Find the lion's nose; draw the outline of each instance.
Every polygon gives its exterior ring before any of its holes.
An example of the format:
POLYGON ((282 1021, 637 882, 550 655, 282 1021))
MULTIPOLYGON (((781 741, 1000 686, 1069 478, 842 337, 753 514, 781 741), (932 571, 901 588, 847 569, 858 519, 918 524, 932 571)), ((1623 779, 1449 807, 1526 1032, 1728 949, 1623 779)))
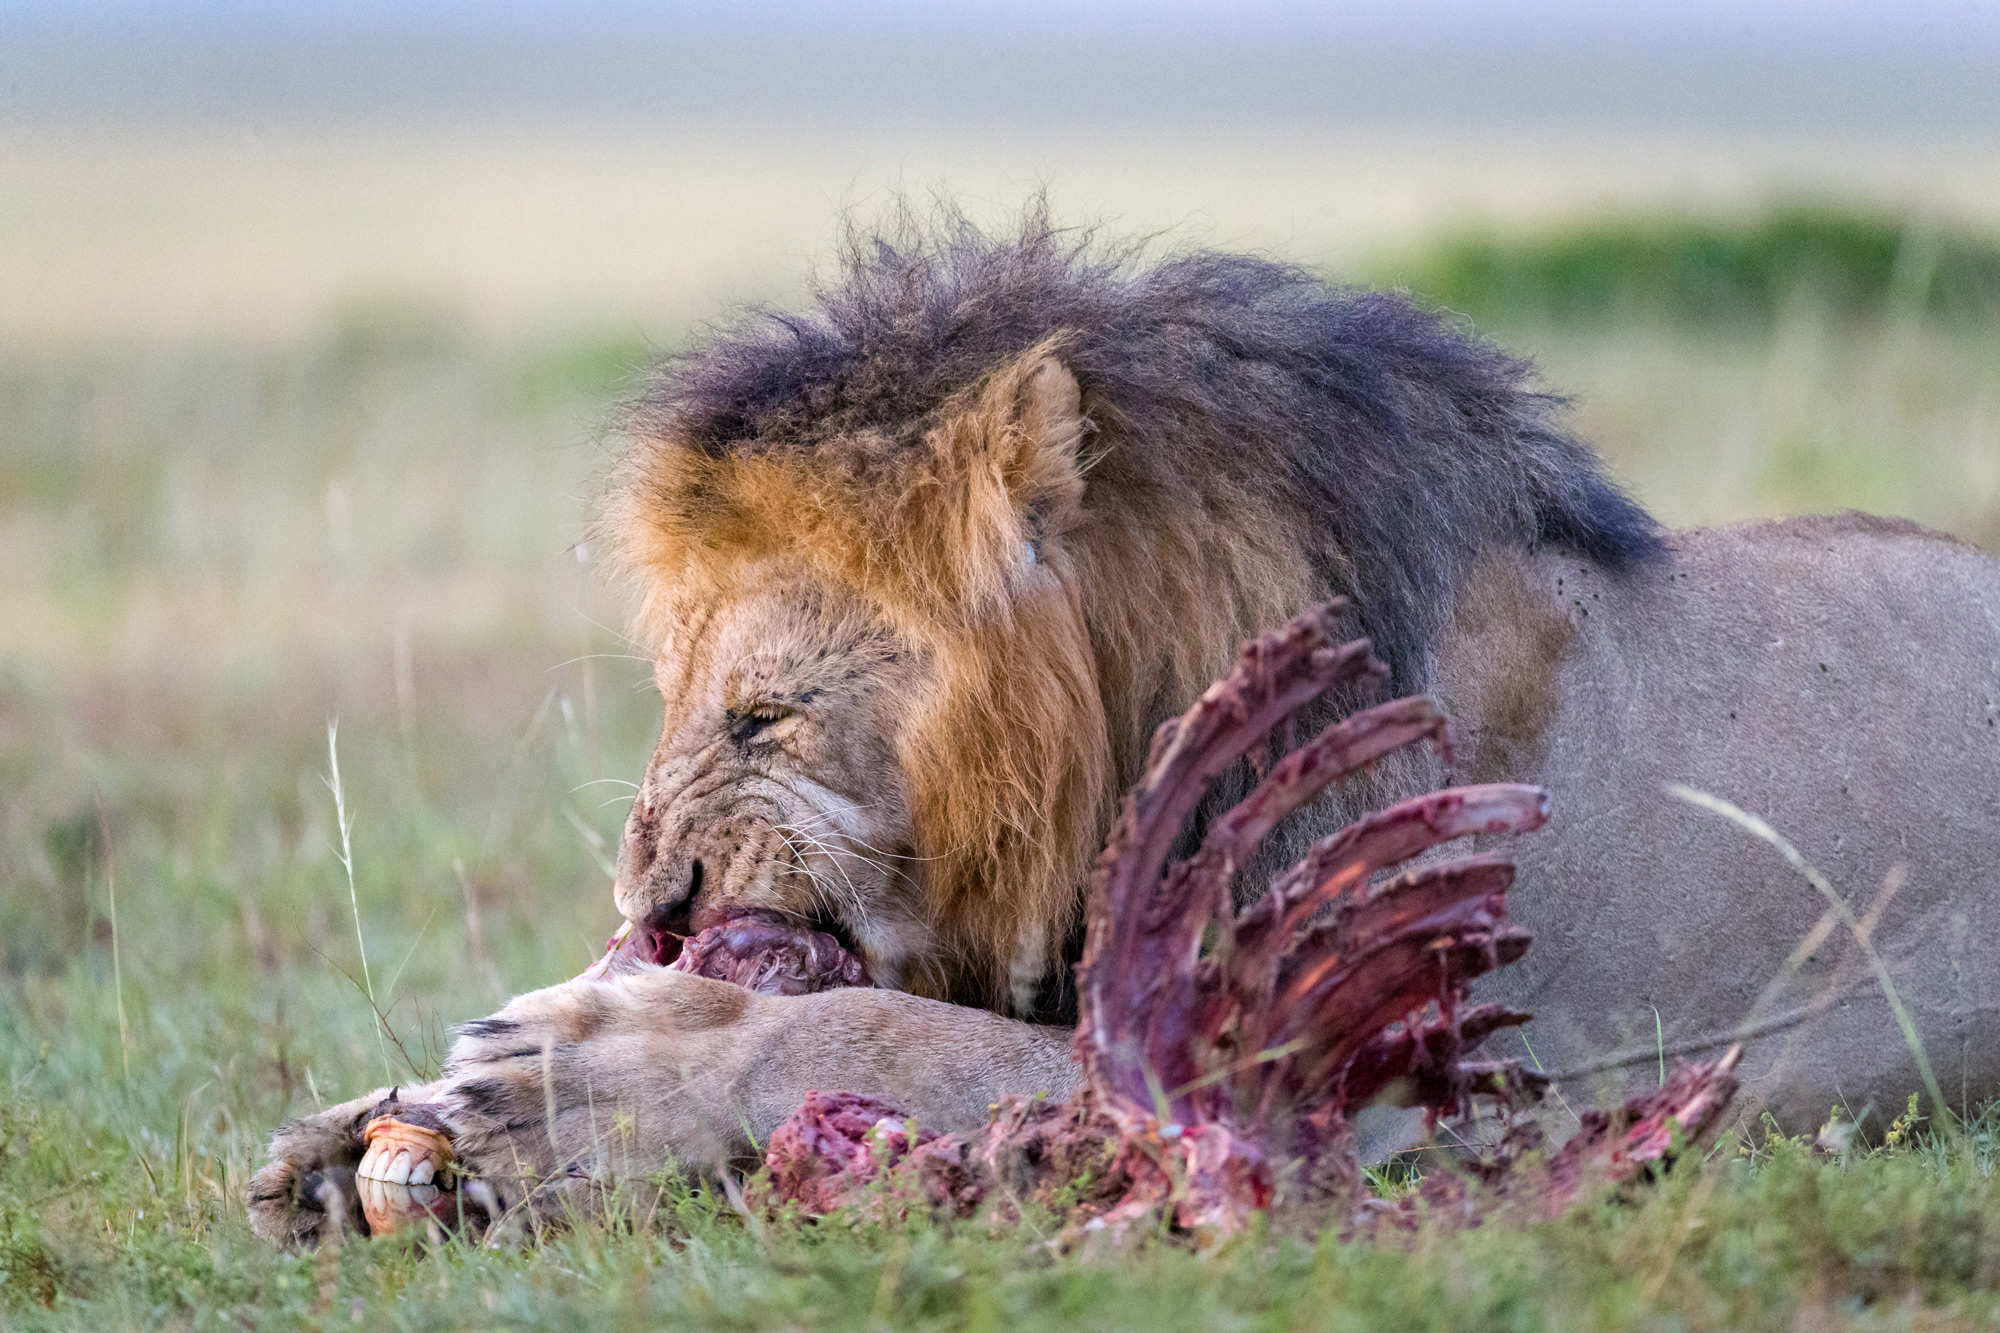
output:
POLYGON ((695 899, 701 889, 704 878, 703 862, 697 858, 690 861, 684 888, 678 892, 670 892, 654 900, 634 924, 653 934, 670 934, 684 935, 688 933, 695 899))
POLYGON ((646 913, 639 926, 643 933, 651 937, 660 937, 668 935, 686 936, 689 919, 688 904, 657 904, 646 913))
POLYGON ((691 900, 701 886, 703 871, 699 859, 674 856, 675 829, 663 828, 657 809, 643 791, 634 803, 619 845, 615 877, 620 908, 637 924, 643 924, 642 915, 653 907, 646 899, 669 904, 691 900))

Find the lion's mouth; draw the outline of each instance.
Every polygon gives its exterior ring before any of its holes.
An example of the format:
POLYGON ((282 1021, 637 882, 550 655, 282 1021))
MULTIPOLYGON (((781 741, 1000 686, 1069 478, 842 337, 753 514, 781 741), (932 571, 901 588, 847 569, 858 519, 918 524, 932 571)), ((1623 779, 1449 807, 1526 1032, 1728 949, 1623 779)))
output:
POLYGON ((691 936, 640 930, 627 923, 610 941, 605 955, 585 973, 586 978, 611 976, 634 964, 649 963, 733 983, 764 994, 797 996, 842 987, 874 985, 864 960, 835 923, 817 923, 822 929, 762 912, 746 912, 712 925, 691 936))

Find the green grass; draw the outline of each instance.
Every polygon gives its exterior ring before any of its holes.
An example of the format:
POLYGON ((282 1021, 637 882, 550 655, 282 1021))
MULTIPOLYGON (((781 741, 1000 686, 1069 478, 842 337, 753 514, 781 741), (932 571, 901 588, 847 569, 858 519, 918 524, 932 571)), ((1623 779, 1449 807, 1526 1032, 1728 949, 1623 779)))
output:
POLYGON ((1202 1255, 1153 1241, 1125 1251, 1050 1254, 1037 1227, 992 1233, 979 1224, 748 1226, 707 1190, 677 1185, 639 1193, 625 1226, 585 1226, 497 1252, 454 1242, 436 1253, 395 1242, 358 1242, 308 1255, 277 1254, 248 1237, 241 1218, 236 1155, 207 1152, 199 1120, 173 1139, 132 1127, 159 1112, 116 1087, 76 1087, 65 1097, 24 1094, 18 1082, 0 1117, 0 1315, 9 1327, 547 1326, 585 1328, 1302 1328, 1911 1328, 2000 1318, 2000 1201, 1989 1138, 1950 1151, 1931 1145, 1832 1162, 1791 1141, 1683 1171, 1629 1199, 1599 1199, 1552 1223, 1504 1216, 1470 1233, 1432 1224, 1369 1243, 1254 1236, 1202 1255))
POLYGON ((1521 238, 1477 232, 1436 246, 1396 276, 1430 299, 1483 320, 1600 325, 1642 319, 1710 326, 1721 324, 1769 325, 1800 304, 1835 319, 1914 317, 1990 326, 2000 315, 2000 238, 1914 219, 1811 205, 1793 205, 1733 221, 1669 216, 1646 220, 1617 218, 1521 238))
MULTIPOLYGON (((1261 1238, 1203 1257, 1156 1245, 1123 1255, 1049 1256, 1032 1233, 988 1236, 981 1227, 753 1232, 703 1191, 681 1189, 636 1233, 592 1227, 514 1252, 412 1253, 386 1242, 306 1257, 274 1254, 247 1236, 243 1187, 275 1122, 381 1081, 327 774, 326 723, 336 716, 361 928, 397 1071, 427 1072, 453 1023, 580 969, 616 921, 601 862, 658 724, 644 664, 622 656, 619 605, 578 540, 605 454, 598 434, 609 403, 646 350, 638 335, 542 341, 482 335, 429 308, 373 305, 330 316, 319 334, 282 345, 196 341, 0 347, 0 1110, 0 1328, 143 1326, 395 1325, 1108 1327, 1919 1327, 1999 1316, 2000 1213, 1989 1137, 1828 1162, 1789 1144, 1678 1173, 1659 1190, 1567 1218, 1345 1246, 1261 1238), (119 966, 114 974, 108 869, 116 871, 119 966)), ((1800 301, 1763 320, 1490 321, 1580 400, 1579 421, 1645 501, 1678 523, 1850 505, 1907 514, 1990 544, 2000 542, 2000 326, 1961 319, 1842 313, 1800 301)))

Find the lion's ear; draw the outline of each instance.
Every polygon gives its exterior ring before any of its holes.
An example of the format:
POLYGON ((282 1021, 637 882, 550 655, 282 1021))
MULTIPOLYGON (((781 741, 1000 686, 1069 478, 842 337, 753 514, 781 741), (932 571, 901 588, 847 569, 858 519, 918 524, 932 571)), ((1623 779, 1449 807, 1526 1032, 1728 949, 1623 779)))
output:
POLYGON ((1086 437, 1095 429, 1083 414, 1080 386, 1075 376, 1053 351, 1038 347, 1018 360, 989 388, 988 407, 1004 424, 993 443, 1003 478, 1017 507, 1038 534, 1063 531, 1079 516, 1084 488, 1082 454, 1086 437))
POLYGON ((929 434, 930 467, 914 472, 893 517, 873 526, 895 532, 903 569, 922 576, 911 581, 941 593, 940 602, 983 612, 1005 606, 1025 586, 1024 577, 1050 558, 1052 542, 1079 525, 1087 466, 1080 452, 1094 428, 1083 414, 1079 382, 1063 363, 1052 339, 1002 365, 929 434), (933 566, 914 571, 907 556, 919 550, 936 558, 933 566))

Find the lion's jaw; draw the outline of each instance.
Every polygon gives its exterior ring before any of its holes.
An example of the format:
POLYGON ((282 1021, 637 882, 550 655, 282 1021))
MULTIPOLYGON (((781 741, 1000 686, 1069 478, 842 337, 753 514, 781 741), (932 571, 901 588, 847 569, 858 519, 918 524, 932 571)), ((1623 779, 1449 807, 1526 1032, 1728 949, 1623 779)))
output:
POLYGON ((664 700, 664 730, 633 804, 618 860, 616 903, 633 925, 660 937, 660 953, 670 957, 681 938, 736 918, 761 915, 826 930, 857 949, 880 984, 898 987, 934 947, 897 741, 903 703, 921 690, 922 658, 856 601, 810 583, 767 578, 769 585, 746 596, 712 592, 676 606, 654 672, 664 700))

